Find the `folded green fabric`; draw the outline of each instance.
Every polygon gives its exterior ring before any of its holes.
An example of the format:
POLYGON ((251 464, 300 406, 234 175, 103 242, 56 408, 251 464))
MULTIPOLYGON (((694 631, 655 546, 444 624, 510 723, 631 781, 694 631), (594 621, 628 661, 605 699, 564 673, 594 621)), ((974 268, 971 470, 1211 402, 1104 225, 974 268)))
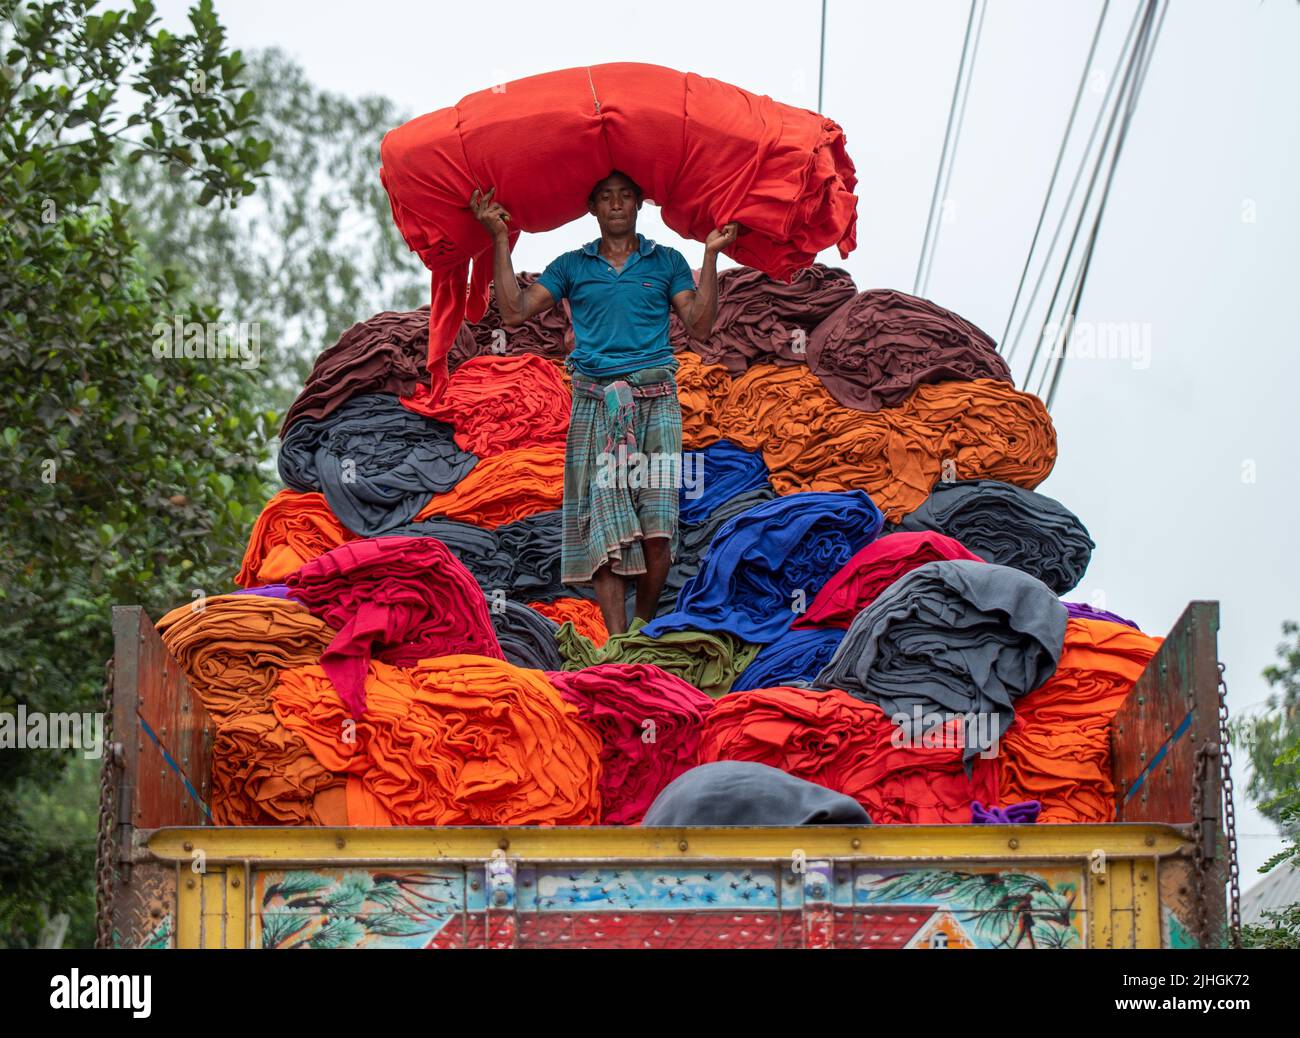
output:
POLYGON ((563 623, 556 634, 556 644, 564 661, 563 670, 570 671, 607 663, 652 664, 681 678, 715 699, 726 694, 738 676, 750 664, 761 648, 758 644, 747 643, 729 634, 687 630, 668 633, 654 639, 639 632, 645 622, 636 617, 627 633, 610 637, 604 646, 598 647, 587 637, 577 632, 571 622, 563 623))

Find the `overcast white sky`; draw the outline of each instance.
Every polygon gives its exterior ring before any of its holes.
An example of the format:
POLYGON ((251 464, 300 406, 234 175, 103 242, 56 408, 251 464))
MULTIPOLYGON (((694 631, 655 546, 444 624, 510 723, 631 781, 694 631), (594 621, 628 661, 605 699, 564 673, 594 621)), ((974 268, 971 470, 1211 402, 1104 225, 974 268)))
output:
MULTIPOLYGON (((1099 545, 1077 597, 1105 596, 1106 606, 1164 634, 1192 598, 1222 602, 1220 642, 1234 714, 1262 701, 1269 690, 1258 673, 1273 660, 1281 620, 1300 617, 1299 491, 1296 482, 1298 344, 1294 313, 1300 219, 1300 6, 1290 0, 1173 0, 1114 186, 1080 314, 1081 322, 1138 322, 1150 329, 1151 361, 1070 359, 1054 408, 1061 455, 1043 490, 1079 513, 1099 545)), ((660 1, 656 4, 351 2, 320 0, 215 0, 234 47, 279 46, 298 59, 318 86, 352 95, 386 94, 414 116, 496 83, 561 68, 621 60, 644 61, 711 76, 801 107, 817 106, 820 0, 660 1)), ((1000 338, 1101 1, 990 0, 938 251, 927 294, 1000 338)), ((843 125, 859 177, 858 250, 845 262, 832 249, 820 259, 849 269, 859 286, 911 290, 968 11, 967 0, 829 0, 824 113, 843 125)), ((1256 882, 1255 868, 1280 845, 1272 826, 1244 802, 1245 770, 1236 767, 1243 889, 1256 882)), ((519 242, 516 269, 538 270, 557 253, 596 236, 589 219, 519 242)), ((1115 0, 1093 69, 1108 76, 1136 0, 1115 0)), ((697 266, 703 246, 675 238, 647 205, 638 229, 678 247, 697 266)), ((158 0, 166 24, 180 23, 189 0, 158 0)))

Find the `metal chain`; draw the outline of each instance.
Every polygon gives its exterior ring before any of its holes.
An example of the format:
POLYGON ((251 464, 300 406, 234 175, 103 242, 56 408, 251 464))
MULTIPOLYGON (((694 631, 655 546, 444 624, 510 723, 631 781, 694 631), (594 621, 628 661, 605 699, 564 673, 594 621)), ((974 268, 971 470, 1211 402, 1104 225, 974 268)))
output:
POLYGON ((1229 853, 1230 920, 1229 935, 1232 947, 1241 948, 1241 934, 1238 845, 1236 829, 1233 780, 1231 773, 1231 755, 1229 745, 1227 690, 1225 674, 1225 664, 1218 662, 1219 682, 1218 686, 1219 702, 1219 743, 1224 805, 1224 821, 1229 853))
POLYGON ((1227 865, 1230 902, 1228 937, 1232 948, 1241 948, 1241 935, 1238 844, 1236 829, 1234 787, 1231 772, 1231 755, 1229 745, 1227 694, 1224 663, 1219 662, 1218 703, 1218 746, 1203 745, 1198 748, 1194 761, 1192 806, 1193 862, 1199 876, 1199 892, 1194 905, 1196 929, 1201 946, 1207 945, 1214 935, 1209 934, 1208 907, 1210 870, 1213 862, 1203 854, 1203 819, 1206 794, 1205 789, 1213 764, 1213 758, 1218 757, 1222 795, 1223 821, 1228 853, 1227 865))
POLYGON ((113 694, 114 664, 111 658, 105 665, 105 683, 103 695, 104 723, 104 750, 100 774, 99 807, 96 866, 96 948, 112 948, 113 899, 115 890, 114 850, 117 837, 116 801, 117 769, 121 760, 113 741, 113 694))
POLYGON ((1205 782, 1209 754, 1203 745, 1197 749, 1193 763, 1193 781, 1191 811, 1192 815, 1192 852, 1193 866, 1196 872, 1195 895, 1193 902, 1194 919, 1193 924, 1198 946, 1207 947, 1209 943, 1208 899, 1207 895, 1209 863, 1203 852, 1203 808, 1205 801, 1205 782))

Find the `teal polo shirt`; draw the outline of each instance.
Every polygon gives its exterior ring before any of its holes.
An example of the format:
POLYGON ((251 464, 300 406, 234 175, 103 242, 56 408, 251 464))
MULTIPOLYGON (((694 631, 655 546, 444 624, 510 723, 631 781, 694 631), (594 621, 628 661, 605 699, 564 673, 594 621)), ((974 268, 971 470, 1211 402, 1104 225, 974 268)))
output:
POLYGON ((669 339, 670 299, 679 292, 696 288, 690 267, 678 249, 656 243, 637 233, 638 247, 618 270, 599 254, 600 238, 555 258, 537 279, 557 301, 569 298, 576 345, 570 357, 576 371, 590 378, 608 378, 670 363, 673 354, 669 339))

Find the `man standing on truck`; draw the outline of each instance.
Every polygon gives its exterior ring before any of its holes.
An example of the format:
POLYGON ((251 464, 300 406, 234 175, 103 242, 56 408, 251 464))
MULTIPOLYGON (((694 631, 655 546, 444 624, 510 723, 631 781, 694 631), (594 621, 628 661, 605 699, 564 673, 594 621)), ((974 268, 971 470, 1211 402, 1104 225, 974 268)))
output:
POLYGON ((610 635, 627 631, 626 578, 636 579, 635 616, 652 620, 678 542, 678 481, 629 479, 626 458, 651 459, 650 471, 661 472, 660 460, 672 459, 671 472, 680 474, 682 442, 681 415, 674 376, 678 366, 669 341, 670 306, 693 338, 702 341, 710 336, 717 311, 716 254, 736 239, 739 226, 733 222, 709 234, 698 289, 682 253, 636 233, 636 220, 643 201, 643 190, 625 173, 615 170, 593 186, 587 208, 597 219, 601 237, 552 260, 534 284, 520 292, 512 264, 508 235, 509 213, 493 198, 496 188, 471 194, 470 210, 494 238, 494 279, 502 325, 515 328, 568 297, 576 345, 566 361, 574 392, 566 452, 563 508, 562 581, 567 584, 591 583, 610 635))

